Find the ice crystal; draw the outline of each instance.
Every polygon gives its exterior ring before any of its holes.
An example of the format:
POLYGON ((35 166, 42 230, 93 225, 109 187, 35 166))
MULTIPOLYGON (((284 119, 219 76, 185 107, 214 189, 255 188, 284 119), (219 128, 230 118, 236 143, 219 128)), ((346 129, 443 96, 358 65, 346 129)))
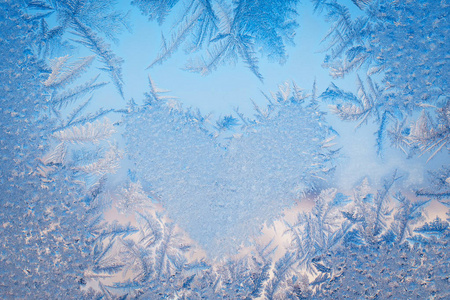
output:
MULTIPOLYGON (((396 127, 393 141, 398 145, 402 140, 400 132, 406 129, 405 122, 412 112, 424 109, 433 114, 440 115, 440 111, 445 110, 448 105, 449 91, 448 86, 448 57, 449 39, 448 35, 449 25, 447 16, 449 4, 445 1, 404 1, 400 2, 380 1, 353 1, 367 5, 358 5, 363 11, 359 17, 353 19, 348 7, 333 0, 328 1, 316 1, 317 8, 326 10, 328 19, 334 24, 325 39, 329 43, 324 66, 330 69, 330 74, 336 78, 343 77, 356 70, 366 70, 368 78, 366 87, 358 76, 358 95, 342 91, 333 84, 322 96, 336 103, 334 110, 343 120, 357 120, 362 123, 372 116, 379 125, 377 133, 377 148, 382 154, 389 127, 396 127), (382 78, 374 82, 372 78, 382 78)), ((448 129, 443 121, 444 128, 440 129, 440 136, 426 137, 411 135, 404 137, 408 141, 399 146, 422 147, 421 151, 431 151, 431 158, 446 145, 446 133, 448 129)))
MULTIPOLYGON (((161 52, 149 67, 166 60, 179 48, 182 43, 186 44, 187 52, 196 52, 206 47, 206 55, 189 61, 186 67, 189 71, 207 74, 223 63, 234 63, 239 57, 258 78, 262 80, 263 76, 259 72, 257 52, 257 48, 271 59, 283 63, 287 57, 285 46, 286 41, 292 43, 295 33, 295 29, 298 25, 295 19, 297 13, 296 8, 297 0, 277 1, 260 1, 256 2, 244 0, 230 1, 220 1, 212 0, 203 1, 194 0, 190 1, 183 1, 185 6, 182 17, 175 26, 170 40, 166 41, 164 34, 161 52)), ((150 21, 156 17, 161 25, 166 16, 178 1, 159 3, 147 0, 140 0, 131 2, 140 8, 142 13, 149 16, 150 21)))
POLYGON ((288 92, 283 99, 281 92, 275 100, 271 108, 255 122, 225 144, 219 144, 217 140, 205 131, 197 119, 182 111, 175 110, 161 102, 154 102, 127 116, 127 131, 125 135, 128 145, 128 152, 135 165, 138 174, 149 190, 155 193, 172 218, 186 230, 190 235, 214 255, 235 251, 237 246, 259 231, 263 222, 271 220, 285 208, 291 206, 299 196, 312 190, 324 180, 331 167, 328 163, 330 156, 325 144, 328 136, 328 128, 319 112, 312 107, 299 103, 295 95, 288 92), (145 131, 137 130, 145 127, 145 131))
MULTIPOLYGON (((82 77, 98 59, 123 98, 122 61, 103 40, 114 40, 124 24, 125 14, 115 10, 112 1, 76 0, 0 1, 0 7, 0 156, 0 299, 258 299, 346 299, 362 298, 449 299, 450 169, 446 163, 430 172, 430 182, 411 190, 399 189, 401 178, 396 171, 377 187, 366 178, 351 191, 341 189, 329 179, 336 161, 333 133, 319 108, 315 85, 311 96, 303 94, 295 83, 284 83, 268 100, 267 108, 254 104, 256 115, 252 119, 237 110, 218 119, 185 109, 150 79, 150 89, 141 105, 132 100, 122 109, 102 108, 88 111, 97 98, 93 93, 105 85, 96 75, 87 80, 82 77), (304 196, 315 202, 311 210, 295 212, 293 218, 280 214, 304 196), (76 57, 74 46, 81 45, 95 55, 76 57), (424 208, 437 204, 439 216, 428 218, 424 208), (105 116, 113 112, 123 114, 123 119, 113 124, 105 116), (125 150, 113 138, 119 130, 124 131, 125 150), (123 166, 128 169, 128 176, 111 176, 123 166), (264 238, 256 239, 263 224, 267 224, 264 238), (132 162, 122 159, 124 150, 132 162)), ((320 98, 332 102, 332 109, 342 120, 359 121, 358 126, 371 119, 378 123, 377 142, 381 151, 387 136, 408 155, 429 153, 429 160, 436 159, 449 146, 448 59, 448 1, 383 1, 353 0, 350 8, 359 9, 355 20, 349 8, 332 0, 315 0, 316 12, 325 12, 334 25, 326 39, 330 43, 325 64, 336 77, 367 67, 370 74, 363 80, 357 75, 356 93, 347 92, 332 83, 320 98)), ((183 43, 189 51, 206 50, 206 56, 190 64, 189 69, 206 73, 225 62, 234 62, 239 56, 259 78, 257 51, 283 63, 286 58, 285 44, 293 38, 297 1, 203 1, 190 0, 170 43, 165 43, 157 62, 162 62, 183 43)), ((145 15, 162 23, 179 1, 132 1, 145 15)))

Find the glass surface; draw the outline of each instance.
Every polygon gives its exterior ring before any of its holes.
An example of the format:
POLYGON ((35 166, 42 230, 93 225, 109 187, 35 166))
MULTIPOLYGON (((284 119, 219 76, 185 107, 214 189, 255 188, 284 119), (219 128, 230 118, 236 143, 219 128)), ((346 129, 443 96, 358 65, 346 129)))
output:
POLYGON ((449 1, 293 0, 135 0, 131 1, 81 0, 1 1, 0 6, 0 289, 0 299, 449 299, 450 174, 449 31, 449 1))

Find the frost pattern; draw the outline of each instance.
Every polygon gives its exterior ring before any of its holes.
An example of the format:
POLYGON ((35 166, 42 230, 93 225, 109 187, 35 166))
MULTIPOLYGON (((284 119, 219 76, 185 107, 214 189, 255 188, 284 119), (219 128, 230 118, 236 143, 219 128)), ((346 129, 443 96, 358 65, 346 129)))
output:
MULTIPOLYGON (((394 173, 379 190, 375 190, 366 178, 354 189, 351 196, 340 193, 335 189, 324 189, 315 199, 315 206, 311 212, 299 213, 294 223, 285 222, 281 233, 286 237, 288 246, 282 249, 272 241, 254 243, 248 255, 232 257, 213 263, 191 256, 196 246, 157 209, 151 206, 134 212, 138 226, 120 225, 114 222, 103 227, 103 234, 97 234, 102 245, 103 238, 110 241, 101 253, 101 260, 97 260, 98 266, 92 270, 91 278, 100 282, 100 287, 105 295, 129 298, 141 298, 234 299, 255 299, 259 297, 266 299, 331 299, 389 297, 401 298, 444 299, 450 297, 448 274, 450 267, 448 251, 441 251, 448 247, 450 229, 449 222, 438 218, 424 223, 423 209, 429 201, 411 201, 401 193, 395 192, 395 182, 400 179, 394 173), (125 281, 113 274, 128 273, 132 279, 125 281), (102 275, 115 283, 103 283, 102 275)), ((138 183, 133 183, 133 199, 144 197, 138 183)))
POLYGON ((49 0, 39 1, 32 1, 28 0, 22 2, 23 9, 29 13, 31 18, 37 21, 37 35, 33 41, 36 54, 41 58, 53 58, 63 51, 74 48, 76 44, 82 45, 95 54, 99 61, 104 65, 103 70, 109 73, 111 79, 121 96, 123 97, 123 87, 122 70, 121 65, 124 61, 112 52, 109 44, 107 44, 101 36, 102 35, 109 39, 114 41, 117 34, 127 27, 127 19, 126 15, 114 9, 114 1, 96 0, 83 0, 79 1, 65 0, 53 1, 49 0), (52 23, 49 19, 52 14, 57 14, 57 25, 52 28, 48 25, 52 23), (71 36, 70 40, 64 37, 69 34, 71 36))
MULTIPOLYGON (((222 64, 229 63, 235 63, 239 58, 245 63, 255 76, 262 80, 263 76, 259 73, 257 49, 272 60, 284 63, 287 57, 284 43, 292 43, 296 28, 299 24, 295 21, 297 0, 277 1, 266 0, 257 2, 244 0, 233 1, 211 0, 202 1, 196 0, 182 1, 185 7, 182 16, 174 26, 171 38, 168 42, 164 36, 160 53, 149 67, 167 60, 184 42, 186 48, 186 52, 191 53, 204 50, 205 54, 189 61, 186 66, 186 70, 203 74, 208 74, 222 64)), ((138 6, 143 14, 148 15, 150 20, 157 18, 159 23, 163 23, 166 16, 178 1, 172 1, 159 3, 151 0, 139 0, 131 2, 138 6)))
MULTIPOLYGON (((113 11, 110 1, 53 1, 0 1, 1 54, 0 96, 0 297, 6 299, 161 299, 344 299, 364 298, 449 299, 450 171, 446 165, 430 173, 430 184, 411 191, 397 191, 396 182, 402 179, 395 173, 380 187, 373 187, 366 178, 351 192, 326 187, 323 180, 330 172, 334 157, 332 135, 317 107, 316 91, 308 98, 293 84, 285 84, 270 98, 267 110, 256 106, 256 119, 249 119, 238 112, 214 121, 193 111, 187 111, 153 84, 142 108, 132 101, 122 110, 102 109, 86 114, 87 107, 95 100, 93 92, 105 85, 96 77, 80 83, 80 75, 90 67, 96 57, 71 57, 66 55, 75 44, 69 39, 75 36, 101 60, 120 92, 120 60, 99 37, 113 38, 125 14, 113 11), (279 216, 276 210, 291 205, 293 199, 305 194, 316 202, 311 211, 299 213, 294 221, 281 217, 272 223, 276 229, 272 241, 253 241, 241 254, 214 261, 203 255, 199 248, 208 244, 192 240, 196 229, 180 210, 163 210, 158 203, 170 204, 171 196, 174 204, 190 205, 185 199, 198 201, 198 190, 218 199, 211 206, 230 211, 239 206, 244 196, 260 220, 251 219, 241 227, 218 217, 205 231, 221 245, 248 227, 247 237, 260 232, 258 226, 279 216), (121 150, 112 140, 119 123, 111 124, 104 116, 114 111, 123 113, 128 129, 140 123, 169 129, 169 135, 157 128, 150 132, 128 131, 130 144, 146 141, 153 149, 130 147, 129 151, 139 164, 119 184, 108 176, 119 168, 121 150), (438 201, 448 218, 427 219, 424 210, 429 203, 438 201), (199 188, 184 184, 188 194, 170 177, 193 181, 199 188), (124 214, 128 221, 103 218, 112 210, 124 214), (157 170, 148 153, 167 159, 157 170), (190 170, 204 166, 215 172, 191 175, 190 170), (56 26, 51 28, 48 21, 52 13, 58 17, 56 26), (273 210, 267 211, 259 200, 269 200, 273 210), (138 168, 145 165, 155 169, 154 174, 138 168), (286 239, 287 247, 276 242, 281 236, 286 239), (255 159, 270 162, 264 165, 254 164, 255 159), (211 228, 218 229, 222 236, 211 234, 211 228), (165 152, 154 141, 171 148, 165 152), (175 165, 179 175, 168 172, 175 165), (217 163, 210 167, 205 158, 217 163), (179 225, 188 222, 185 232, 179 225), (269 176, 283 171, 276 179, 269 176), (146 136, 138 141, 132 137, 146 136)), ((358 82, 358 96, 347 93, 333 85, 322 95, 335 102, 334 110, 344 119, 364 121, 371 117, 380 122, 379 139, 384 139, 386 133, 407 153, 430 153, 430 159, 448 146, 449 110, 445 71, 448 2, 413 1, 397 2, 386 5, 384 1, 352 1, 370 17, 366 23, 350 22, 344 6, 327 0, 315 1, 317 10, 326 8, 338 21, 331 47, 357 47, 345 52, 348 65, 356 66, 362 61, 383 65, 382 56, 367 57, 369 47, 380 48, 386 62, 380 75, 397 83, 394 87, 376 77, 358 82), (388 66, 406 60, 423 45, 430 45, 428 54, 414 56, 419 63, 405 65, 414 69, 406 75, 388 66), (415 36, 414 42, 391 48, 393 38, 415 36), (382 43, 357 36, 368 33, 382 43), (425 72, 415 82, 416 71, 425 72), (433 43, 442 43, 442 47, 433 48, 433 43)), ((258 7, 255 2, 235 1, 251 15, 242 19, 252 33, 251 39, 261 46, 278 40, 267 34, 268 40, 258 40, 258 7)), ((176 2, 154 2, 148 9, 161 22, 176 2)), ((269 23, 287 16, 291 2, 278 3, 262 2, 281 11, 269 16, 269 23)), ((193 1, 194 12, 208 16, 208 1, 193 1)), ((199 32, 208 33, 209 19, 203 18, 199 32)), ((273 29, 282 37, 280 26, 273 29)), ((330 64, 340 57, 329 57, 330 64)))
POLYGON ((90 208, 83 200, 90 195, 74 181, 71 169, 55 168, 51 177, 41 170, 52 168, 49 161, 60 162, 55 159, 46 159, 50 166, 45 166, 38 159, 48 147, 41 135, 49 135, 55 123, 54 119, 45 115, 48 91, 42 83, 49 77, 41 73, 45 66, 29 51, 36 37, 33 33, 36 21, 23 15, 17 5, 1 1, 0 6, 0 21, 2 30, 9 44, 1 42, 2 53, 8 53, 2 61, 1 84, 1 125, 0 138, 1 148, 0 177, 2 198, 0 202, 0 296, 5 299, 20 298, 83 298, 83 294, 79 288, 85 266, 93 263, 89 257, 89 245, 90 241, 85 225, 91 217, 90 208))
POLYGON ((422 152, 429 152, 432 157, 447 145, 448 130, 446 118, 442 119, 441 111, 448 111, 449 90, 448 77, 449 70, 448 57, 449 40, 448 1, 355 1, 367 4, 359 7, 363 10, 361 16, 352 19, 349 8, 335 1, 330 1, 315 1, 318 9, 326 11, 327 17, 333 25, 325 39, 328 45, 324 66, 330 70, 330 74, 336 78, 343 77, 354 71, 365 70, 367 75, 367 85, 358 75, 357 82, 358 91, 357 95, 342 90, 333 84, 322 94, 322 98, 335 104, 334 110, 342 120, 357 120, 361 123, 366 122, 371 116, 379 125, 377 136, 377 147, 381 155, 389 134, 395 145, 400 147, 407 153, 411 146, 413 155, 418 145, 422 152), (436 122, 443 125, 438 130, 440 134, 433 137, 423 136, 430 134, 431 128, 416 127, 418 121, 411 117, 415 111, 423 111, 427 114, 435 116, 436 122))
POLYGON ((30 15, 23 12, 25 8, 35 8, 45 12, 51 8, 41 1, 26 1, 16 4, 2 1, 0 19, 2 35, 9 43, 1 43, 2 53, 9 53, 2 62, 1 83, 1 128, 0 136, 1 150, 0 177, 2 198, 0 204, 0 234, 2 238, 0 246, 0 297, 6 299, 19 298, 23 299, 38 298, 54 299, 83 298, 92 299, 97 292, 80 290, 86 283, 84 277, 86 268, 94 263, 91 255, 93 239, 90 225, 93 219, 101 218, 99 195, 108 173, 114 171, 119 152, 114 150, 112 154, 102 148, 113 131, 110 122, 89 123, 100 118, 110 111, 102 109, 94 113, 83 114, 83 110, 92 99, 92 92, 105 84, 95 82, 96 78, 84 84, 78 84, 77 79, 90 65, 94 57, 81 58, 72 63, 68 56, 53 59, 49 66, 41 58, 50 58, 50 52, 39 47, 46 45, 42 38, 39 25, 45 25, 44 19, 48 13, 30 15), (80 106, 73 109, 72 104, 86 96, 91 96, 80 106), (88 160, 83 159, 78 153, 90 153, 88 160), (97 142, 92 148, 87 144, 97 142))
POLYGON ((148 99, 146 103, 152 103, 127 116, 127 128, 125 136, 127 141, 128 152, 135 165, 138 176, 158 198, 175 222, 187 230, 190 236, 197 241, 214 256, 235 251, 235 247, 258 233, 263 222, 272 220, 285 208, 293 205, 295 199, 323 184, 331 168, 328 148, 328 128, 321 115, 314 106, 302 104, 304 100, 290 90, 290 85, 286 84, 272 100, 271 105, 266 112, 261 111, 257 121, 245 120, 243 133, 235 133, 231 140, 222 144, 207 131, 201 119, 189 113, 175 109, 167 102, 159 102, 155 99, 148 99), (143 132, 140 128, 147 128, 143 132))

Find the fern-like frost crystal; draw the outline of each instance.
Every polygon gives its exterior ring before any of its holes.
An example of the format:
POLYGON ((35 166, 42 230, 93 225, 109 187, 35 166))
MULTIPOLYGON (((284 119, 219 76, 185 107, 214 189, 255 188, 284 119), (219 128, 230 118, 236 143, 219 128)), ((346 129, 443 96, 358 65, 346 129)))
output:
POLYGON ((135 164, 138 175, 145 184, 147 189, 152 191, 167 210, 169 216, 186 230, 193 238, 214 255, 235 251, 238 246, 260 231, 262 223, 271 221, 286 208, 293 205, 299 196, 309 192, 325 182, 327 174, 330 170, 328 150, 324 146, 329 131, 320 114, 309 107, 295 101, 295 97, 288 92, 285 99, 280 95, 275 105, 251 125, 225 143, 221 143, 205 130, 199 120, 185 112, 172 109, 163 103, 157 102, 129 115, 127 119, 127 130, 125 135, 131 159, 135 164))

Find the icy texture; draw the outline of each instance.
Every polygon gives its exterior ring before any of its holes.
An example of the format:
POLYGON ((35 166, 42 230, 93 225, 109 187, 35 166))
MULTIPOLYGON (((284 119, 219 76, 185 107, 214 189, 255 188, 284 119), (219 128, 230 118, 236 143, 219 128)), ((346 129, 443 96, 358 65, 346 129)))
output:
POLYGON ((46 145, 41 136, 48 134, 54 122, 50 119, 40 115, 46 103, 44 86, 40 83, 47 79, 41 73, 43 65, 27 51, 35 38, 32 32, 33 22, 23 16, 17 6, 0 2, 0 27, 2 31, 2 38, 8 39, 8 45, 4 42, 0 43, 0 52, 9 54, 2 58, 0 77, 0 145, 0 184, 0 277, 0 298, 5 299, 57 298, 82 297, 78 282, 83 275, 83 267, 91 262, 85 251, 88 244, 85 225, 88 218, 87 207, 80 200, 84 197, 82 189, 65 178, 72 176, 69 170, 59 170, 58 175, 50 178, 45 177, 44 167, 37 159, 44 154, 42 148, 46 145))
POLYGON ((126 139, 128 152, 136 167, 138 175, 167 210, 170 217, 183 228, 213 256, 234 252, 240 245, 259 232, 263 223, 271 220, 285 208, 291 206, 300 195, 313 189, 318 181, 328 172, 327 161, 330 157, 324 145, 329 130, 319 113, 311 106, 302 105, 296 97, 287 90, 284 99, 280 96, 279 100, 257 124, 249 125, 242 134, 236 133, 226 145, 222 145, 202 128, 199 120, 185 112, 175 110, 160 102, 156 102, 127 117, 126 139))
MULTIPOLYGON (((113 10, 112 1, 79 0, 0 1, 0 154, 0 299, 106 299, 330 299, 449 299, 450 171, 448 164, 430 173, 431 183, 411 191, 396 191, 398 177, 395 173, 380 187, 374 187, 365 179, 352 192, 323 188, 323 179, 329 173, 334 151, 328 151, 331 141, 314 95, 306 104, 295 85, 284 85, 271 99, 267 110, 256 107, 257 117, 251 121, 238 112, 214 122, 192 111, 186 112, 170 99, 165 101, 153 84, 142 108, 132 103, 127 109, 87 111, 95 98, 92 93, 106 84, 94 78, 84 81, 79 78, 97 59, 122 95, 121 60, 106 43, 122 26, 123 14, 113 10), (245 253, 218 261, 208 260, 197 247, 197 242, 211 253, 235 253, 238 246, 258 234, 261 224, 274 220, 283 208, 288 207, 301 195, 310 191, 315 204, 310 212, 299 213, 295 222, 279 217, 272 242, 252 242, 245 253), (111 138, 122 123, 113 123, 103 116, 114 111, 124 114, 130 155, 135 160, 137 173, 130 169, 129 179, 108 177, 119 168, 121 150, 111 138), (424 208, 431 202, 448 215, 427 219, 424 208), (70 58, 74 46, 79 44, 95 56, 70 58), (131 222, 113 220, 111 209, 125 213, 131 222), (278 243, 280 236, 286 240, 287 247, 278 243), (154 203, 159 200, 165 209, 154 203)), ((345 7, 334 2, 318 0, 317 9, 325 8, 337 22, 332 31, 328 66, 340 75, 357 67, 369 66, 378 75, 357 82, 358 94, 346 93, 334 84, 321 96, 335 103, 334 110, 342 119, 364 121, 371 117, 379 123, 379 149, 387 133, 407 154, 430 153, 430 159, 449 145, 448 59, 448 1, 351 1, 362 10, 360 19, 352 21, 345 7)), ((239 55, 258 77, 256 46, 273 59, 284 61, 284 42, 291 39, 295 22, 289 22, 296 1, 233 1, 228 8, 225 1, 192 1, 179 32, 189 33, 193 44, 188 45, 189 50, 218 45, 208 53, 214 61, 201 60, 196 71, 208 72, 223 62, 233 62, 239 55), (217 27, 215 13, 222 23, 217 27)), ((141 1, 134 1, 153 18, 162 19, 178 1, 141 1)), ((174 35, 179 45, 185 37, 174 35)), ((176 47, 162 50, 170 54, 176 47)))
MULTIPOLYGON (((186 70, 203 74, 208 74, 222 64, 234 63, 240 58, 261 81, 264 77, 259 73, 258 60, 258 51, 265 55, 270 59, 283 63, 287 58, 285 43, 293 43, 293 38, 295 34, 295 30, 298 25, 295 19, 298 0, 273 1, 269 0, 257 1, 240 0, 234 1, 210 0, 203 1, 193 0, 191 1, 182 1, 185 8, 181 9, 183 13, 174 25, 171 31, 171 37, 167 42, 163 34, 162 49, 158 56, 149 67, 167 60, 183 44, 189 53, 198 52, 205 49, 206 55, 194 59, 190 59, 186 66, 186 70)), ((178 1, 160 2, 148 0, 136 0, 131 3, 138 6, 144 15, 148 15, 150 20, 157 18, 159 23, 163 23, 165 18, 178 1)))
POLYGON ((93 240, 91 221, 96 218, 101 219, 97 197, 107 173, 116 170, 119 151, 106 147, 104 142, 114 131, 110 122, 92 122, 104 115, 107 110, 84 114, 83 110, 88 104, 92 97, 76 109, 70 105, 103 85, 92 80, 85 84, 70 86, 88 68, 94 57, 82 58, 71 64, 68 55, 52 61, 51 66, 45 63, 54 51, 63 48, 60 34, 64 31, 61 26, 49 31, 45 19, 49 13, 37 13, 35 9, 70 14, 69 8, 76 9, 69 3, 56 0, 54 9, 41 1, 25 1, 16 3, 0 1, 0 21, 1 35, 0 52, 5 54, 1 62, 0 83, 0 145, 0 192, 2 196, 0 202, 0 299, 84 299, 92 299, 94 292, 83 293, 80 288, 85 285, 84 272, 94 262, 91 255, 93 240), (33 15, 24 14, 27 7, 33 15), (66 107, 71 113, 64 112, 66 107))
POLYGON ((448 95, 449 89, 447 82, 449 70, 447 52, 450 42, 448 34, 449 29, 448 10, 449 5, 448 1, 401 1, 392 3, 391 1, 371 1, 363 11, 362 16, 352 19, 348 8, 332 0, 323 4, 327 11, 329 19, 335 21, 329 35, 326 40, 330 42, 330 50, 325 65, 333 77, 342 77, 358 68, 367 69, 367 75, 380 73, 383 78, 382 82, 384 86, 397 96, 393 104, 398 105, 398 109, 413 108, 420 103, 436 102, 439 97, 448 95))
MULTIPOLYGON (((449 222, 438 218, 424 223, 423 209, 429 201, 412 201, 394 189, 398 178, 394 173, 378 191, 374 190, 366 179, 347 196, 334 189, 323 190, 315 199, 315 206, 311 212, 299 213, 295 222, 285 222, 281 231, 287 242, 287 248, 280 249, 274 241, 253 245, 251 253, 212 264, 189 256, 192 245, 177 229, 152 207, 134 213, 138 227, 113 223, 97 231, 98 254, 100 258, 96 260, 93 277, 108 274, 128 274, 132 279, 125 281, 119 275, 113 278, 113 283, 100 284, 103 294, 135 298, 240 299, 342 299, 368 298, 429 299, 447 299, 450 295, 448 276, 450 269, 448 246, 450 234, 449 222), (131 233, 138 237, 127 236, 131 233)), ((133 183, 126 190, 130 200, 144 197, 138 183, 133 183)))
POLYGON ((104 35, 107 39, 114 40, 116 35, 122 31, 127 25, 127 18, 125 13, 114 10, 115 1, 103 0, 86 0, 78 1, 66 0, 52 1, 49 0, 45 1, 22 1, 21 5, 24 12, 28 13, 30 18, 35 20, 35 26, 34 30, 36 35, 33 41, 35 54, 42 59, 53 58, 61 53, 66 53, 80 45, 90 50, 103 65, 102 69, 108 73, 113 83, 123 98, 123 91, 122 66, 123 60, 112 52, 110 45, 106 43, 101 36, 104 35), (57 24, 51 19, 52 15, 56 15, 57 19, 57 24), (51 23, 55 27, 50 27, 51 23))
POLYGON ((448 60, 448 50, 450 46, 449 30, 450 26, 448 15, 450 4, 446 1, 355 1, 363 10, 358 18, 352 18, 349 8, 333 0, 328 1, 315 1, 318 9, 326 11, 328 18, 333 24, 325 40, 329 43, 324 64, 335 78, 344 77, 355 71, 365 71, 367 75, 367 84, 358 76, 357 81, 358 92, 356 95, 342 90, 333 84, 322 94, 322 98, 335 104, 333 110, 343 120, 358 121, 358 126, 372 118, 379 124, 377 132, 377 147, 381 155, 386 145, 388 134, 394 144, 409 154, 429 152, 431 158, 438 152, 445 148, 450 149, 448 145, 448 115, 442 119, 442 111, 448 111, 449 91, 448 76, 450 72, 448 60), (413 112, 426 111, 428 128, 418 128, 413 112), (442 124, 442 127, 434 125, 432 123, 442 124))

